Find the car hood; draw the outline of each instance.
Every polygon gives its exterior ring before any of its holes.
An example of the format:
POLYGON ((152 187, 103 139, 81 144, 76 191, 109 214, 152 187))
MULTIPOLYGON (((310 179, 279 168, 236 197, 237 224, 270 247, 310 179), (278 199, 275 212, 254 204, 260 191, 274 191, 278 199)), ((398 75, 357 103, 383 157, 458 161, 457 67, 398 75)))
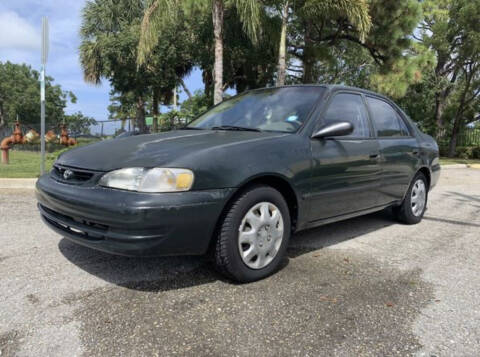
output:
POLYGON ((70 150, 61 155, 57 161, 58 164, 73 167, 101 171, 110 171, 116 169, 128 167, 175 167, 175 163, 180 161, 184 164, 187 157, 196 157, 203 152, 207 155, 213 150, 225 149, 233 145, 248 145, 254 142, 272 139, 277 137, 281 137, 292 134, 265 132, 231 131, 196 130, 180 130, 159 134, 141 135, 119 139, 107 140, 94 144, 70 150))

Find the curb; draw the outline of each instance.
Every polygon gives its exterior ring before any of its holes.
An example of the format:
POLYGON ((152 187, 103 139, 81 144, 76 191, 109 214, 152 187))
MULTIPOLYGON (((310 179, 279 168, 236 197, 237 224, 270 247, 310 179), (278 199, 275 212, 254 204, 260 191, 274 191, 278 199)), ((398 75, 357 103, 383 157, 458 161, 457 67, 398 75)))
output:
POLYGON ((35 188, 35 184, 37 180, 36 178, 0 178, 0 189, 33 189, 35 188))
POLYGON ((441 165, 441 169, 454 169, 465 168, 469 168, 470 166, 466 164, 450 164, 446 165, 441 165))

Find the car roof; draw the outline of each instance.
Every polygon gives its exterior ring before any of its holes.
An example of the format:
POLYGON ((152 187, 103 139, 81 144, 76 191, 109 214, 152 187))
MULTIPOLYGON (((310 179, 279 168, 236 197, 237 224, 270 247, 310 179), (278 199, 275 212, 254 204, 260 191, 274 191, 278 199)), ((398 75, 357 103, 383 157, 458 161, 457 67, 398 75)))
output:
MULTIPOLYGON (((327 89, 330 91, 337 91, 342 90, 359 92, 364 94, 376 96, 388 100, 389 102, 393 102, 393 100, 386 96, 373 91, 357 87, 343 85, 335 84, 295 84, 293 85, 289 85, 274 87, 272 88, 277 88, 300 87, 322 87, 327 89)), ((273 87, 268 87, 264 89, 270 89, 273 87)))

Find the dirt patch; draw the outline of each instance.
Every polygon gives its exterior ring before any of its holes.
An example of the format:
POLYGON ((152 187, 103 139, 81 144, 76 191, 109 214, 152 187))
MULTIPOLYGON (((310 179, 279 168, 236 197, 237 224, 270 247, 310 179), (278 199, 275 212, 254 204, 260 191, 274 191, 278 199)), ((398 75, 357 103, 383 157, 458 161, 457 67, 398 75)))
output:
POLYGON ((1 354, 0 354, 2 357, 9 356, 15 356, 18 350, 19 344, 20 346, 20 341, 19 341, 21 337, 18 331, 12 330, 7 332, 0 334, 0 350, 1 354))
POLYGON ((29 302, 35 305, 39 303, 40 300, 39 299, 35 294, 28 294, 26 297, 29 302))

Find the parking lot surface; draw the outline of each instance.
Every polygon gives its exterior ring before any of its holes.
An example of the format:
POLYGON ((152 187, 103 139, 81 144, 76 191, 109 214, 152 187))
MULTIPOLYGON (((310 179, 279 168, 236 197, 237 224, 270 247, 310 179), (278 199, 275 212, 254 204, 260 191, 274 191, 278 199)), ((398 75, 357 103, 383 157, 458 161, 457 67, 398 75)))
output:
POLYGON ((419 225, 409 226, 396 223, 387 211, 328 225, 298 234, 293 237, 281 271, 265 280, 245 285, 235 284, 225 280, 214 271, 210 263, 202 257, 130 258, 109 255, 72 244, 44 226, 37 212, 33 190, 10 189, 0 191, 0 356, 107 356, 111 355, 272 356, 364 356, 374 355, 478 356, 480 348, 480 169, 443 169, 439 185, 430 193, 428 209, 424 219, 419 225))

